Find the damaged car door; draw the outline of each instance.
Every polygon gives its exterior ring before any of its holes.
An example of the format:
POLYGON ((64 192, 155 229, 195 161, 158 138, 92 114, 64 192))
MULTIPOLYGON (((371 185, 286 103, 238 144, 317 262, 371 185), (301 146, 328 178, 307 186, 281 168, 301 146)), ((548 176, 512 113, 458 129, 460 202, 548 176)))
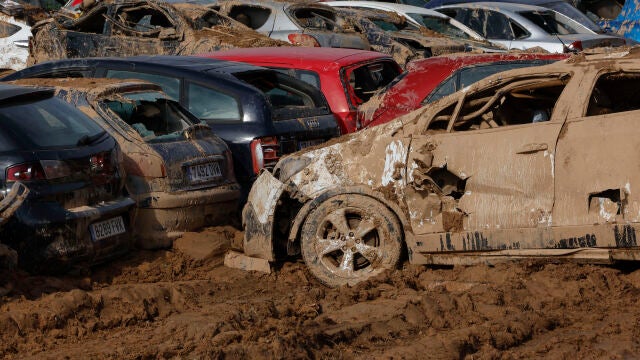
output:
MULTIPOLYGON (((550 227, 554 200, 554 160, 556 143, 568 112, 561 99, 573 96, 566 89, 570 79, 568 74, 520 77, 469 94, 464 90, 457 94, 458 101, 450 101, 432 117, 424 121, 424 133, 413 137, 407 168, 408 187, 406 199, 413 229, 418 238, 424 234, 475 231, 476 238, 449 237, 436 242, 432 236, 426 241, 418 241, 419 251, 460 251, 519 248, 519 244, 500 230, 519 228, 523 230, 550 227), (491 243, 486 241, 482 231, 492 231, 491 243)), ((531 247, 541 247, 540 237, 530 236, 531 247)))

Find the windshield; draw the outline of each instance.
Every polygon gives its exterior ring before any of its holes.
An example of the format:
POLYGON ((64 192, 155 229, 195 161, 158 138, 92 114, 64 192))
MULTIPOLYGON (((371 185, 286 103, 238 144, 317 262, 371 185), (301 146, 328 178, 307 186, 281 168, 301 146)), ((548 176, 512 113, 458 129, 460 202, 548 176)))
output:
POLYGON ((562 2, 557 2, 546 4, 544 6, 552 9, 580 23, 580 24, 597 33, 603 33, 603 30, 596 24, 587 16, 579 10, 569 4, 565 2, 561 1, 562 2))
POLYGON ((89 117, 73 106, 60 99, 53 97, 34 100, 33 94, 29 94, 8 104, 0 106, 0 122, 6 133, 11 134, 21 143, 30 143, 39 148, 60 147, 76 147, 82 137, 98 137, 104 130, 89 117), (30 99, 24 99, 27 95, 30 99))
MULTIPOLYGON (((136 131, 145 142, 151 143, 168 142, 180 140, 184 140, 184 131, 188 128, 194 125, 194 121, 190 118, 180 105, 166 97, 163 93, 157 92, 141 92, 125 94, 115 99, 106 100, 104 103, 109 109, 117 114, 119 118, 136 131)), ((126 127, 121 124, 121 127, 126 127)))
POLYGON ((524 12, 520 12, 519 14, 533 23, 549 34, 554 35, 562 35, 584 33, 586 29, 581 29, 575 24, 570 23, 569 19, 553 11, 528 11, 524 12))
POLYGON ((454 26, 450 23, 449 19, 437 17, 429 15, 420 14, 414 13, 407 14, 421 25, 432 31, 453 37, 463 39, 470 39, 470 36, 460 29, 454 26))

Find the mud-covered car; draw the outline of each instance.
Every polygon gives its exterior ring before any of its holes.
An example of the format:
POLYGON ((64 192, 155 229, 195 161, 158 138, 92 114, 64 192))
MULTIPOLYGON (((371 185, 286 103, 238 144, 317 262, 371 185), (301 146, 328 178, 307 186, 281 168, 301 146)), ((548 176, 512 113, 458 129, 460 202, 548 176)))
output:
POLYGON ((244 249, 246 255, 274 261, 284 255, 301 255, 312 273, 327 285, 353 284, 397 265, 405 248, 411 264, 452 264, 491 263, 531 257, 575 260, 599 263, 640 259, 637 234, 640 229, 640 175, 635 154, 640 146, 637 121, 640 110, 640 98, 635 90, 640 84, 640 54, 631 53, 590 55, 548 65, 502 72, 384 125, 347 135, 341 142, 285 157, 277 164, 272 173, 265 172, 256 180, 243 214, 245 230, 244 249))
POLYGON ((271 38, 289 42, 295 45, 318 47, 336 47, 369 50, 369 44, 365 38, 348 27, 344 26, 344 22, 331 7, 320 3, 309 1, 293 2, 289 1, 243 0, 170 0, 170 2, 184 2, 205 4, 222 13, 271 38))
POLYGON ((272 168, 280 157, 309 146, 316 145, 339 135, 340 130, 337 122, 320 90, 302 81, 274 70, 236 62, 185 56, 141 56, 128 58, 97 58, 60 60, 35 65, 7 76, 2 80, 12 80, 37 77, 93 77, 100 78, 141 79, 158 84, 173 99, 179 102, 199 119, 208 123, 217 135, 226 141, 232 151, 236 178, 243 188, 243 194, 245 198, 253 181, 263 167, 272 168))
POLYGON ((6 193, 18 181, 29 187, 29 194, 3 227, 1 242, 18 251, 20 265, 30 270, 40 271, 59 270, 78 263, 87 264, 99 262, 129 250, 133 241, 130 230, 134 200, 123 195, 124 173, 121 164, 122 154, 115 139, 83 112, 55 96, 53 89, 2 84, 0 88, 0 180, 3 195, 12 196, 6 193))
MULTIPOLYGON (((471 51, 472 47, 467 45, 463 42, 415 25, 409 22, 402 16, 393 12, 371 9, 357 9, 336 7, 338 14, 347 20, 357 31, 366 36, 373 50, 391 55, 403 67, 411 60, 446 54, 471 51)), ((328 4, 335 4, 333 1, 328 4)))
POLYGON ((126 175, 126 189, 137 205, 135 230, 138 246, 145 248, 167 247, 185 231, 190 231, 206 225, 229 224, 236 214, 237 202, 240 195, 239 186, 235 179, 231 153, 223 140, 216 136, 208 125, 202 123, 178 103, 172 100, 156 85, 142 82, 105 79, 25 79, 18 82, 22 84, 45 84, 56 88, 59 96, 93 118, 118 141, 123 152, 123 162, 126 175))
POLYGON ((267 46, 281 46, 290 44, 280 41, 271 39, 243 25, 204 6, 187 4, 172 5, 149 0, 104 0, 96 3, 87 9, 83 9, 76 18, 63 11, 57 12, 53 18, 39 23, 31 29, 33 36, 29 42, 30 50, 29 64, 55 59, 103 56, 129 56, 150 54, 185 55, 236 47, 267 46))
POLYGON ((509 54, 467 54, 443 56, 417 60, 409 64, 405 73, 386 88, 372 96, 370 100, 360 106, 358 116, 363 127, 374 126, 385 123, 462 89, 486 77, 499 72, 519 68, 544 65, 559 60, 566 59, 569 55, 561 54, 511 53, 509 54))
MULTIPOLYGON (((15 182, 9 190, 5 191, 0 202, 0 228, 12 217, 15 212, 22 204, 26 198, 29 192, 28 188, 20 182, 15 182)), ((2 243, 1 236, 2 236, 0 231, 0 269, 5 268, 14 268, 18 262, 18 255, 15 250, 2 243)))

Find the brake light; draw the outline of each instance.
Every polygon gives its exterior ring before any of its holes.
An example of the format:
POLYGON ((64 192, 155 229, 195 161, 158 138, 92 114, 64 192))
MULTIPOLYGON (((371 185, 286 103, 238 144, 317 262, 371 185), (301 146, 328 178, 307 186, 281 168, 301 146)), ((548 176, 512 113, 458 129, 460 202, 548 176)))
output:
POLYGON ((111 152, 103 152, 101 153, 95 154, 90 157, 89 162, 90 171, 94 183, 100 185, 105 184, 113 180, 113 176, 116 171, 117 164, 114 164, 114 159, 115 161, 118 155, 111 152))
POLYGON ((253 165, 254 174, 259 174, 260 169, 267 167, 271 167, 275 165, 279 159, 278 152, 280 146, 279 145, 276 137, 266 137, 253 140, 250 145, 253 165))
POLYGON ((582 42, 579 40, 573 42, 572 43, 565 47, 564 52, 575 52, 582 51, 583 49, 582 42))
POLYGON ((313 47, 320 47, 320 45, 316 39, 312 36, 308 34, 303 34, 295 33, 293 34, 289 34, 288 36, 288 40, 293 44, 298 46, 313 47))
POLYGON ((15 165, 11 166, 6 169, 6 178, 8 182, 15 181, 23 181, 42 180, 46 179, 45 173, 42 167, 39 162, 35 162, 31 163, 27 163, 15 165))

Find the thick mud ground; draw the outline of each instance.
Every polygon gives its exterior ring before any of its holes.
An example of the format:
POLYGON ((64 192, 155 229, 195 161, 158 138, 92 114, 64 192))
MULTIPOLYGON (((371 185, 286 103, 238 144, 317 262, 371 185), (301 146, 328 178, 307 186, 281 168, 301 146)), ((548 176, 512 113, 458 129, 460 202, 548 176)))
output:
POLYGON ((93 268, 90 273, 51 277, 28 276, 22 273, 1 273, 0 304, 0 357, 9 359, 44 358, 107 358, 130 359, 179 358, 200 359, 218 358, 413 359, 516 359, 549 358, 581 359, 602 358, 624 359, 640 357, 640 270, 636 267, 611 267, 571 264, 553 264, 533 261, 495 266, 436 268, 409 265, 352 288, 329 289, 316 282, 301 263, 286 263, 269 275, 245 272, 223 267, 224 252, 231 241, 241 238, 241 233, 231 228, 212 228, 184 237, 171 251, 137 252, 126 258, 93 268))

